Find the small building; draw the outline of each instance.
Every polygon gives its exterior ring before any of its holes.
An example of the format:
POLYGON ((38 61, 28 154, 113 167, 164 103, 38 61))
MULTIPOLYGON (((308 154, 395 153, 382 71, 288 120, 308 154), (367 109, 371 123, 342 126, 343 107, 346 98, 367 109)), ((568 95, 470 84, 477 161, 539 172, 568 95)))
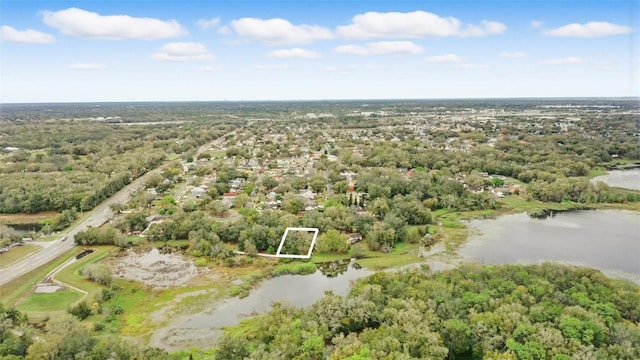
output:
POLYGON ((233 205, 233 200, 237 197, 237 193, 235 192, 228 192, 223 194, 222 202, 230 206, 231 208, 233 205))

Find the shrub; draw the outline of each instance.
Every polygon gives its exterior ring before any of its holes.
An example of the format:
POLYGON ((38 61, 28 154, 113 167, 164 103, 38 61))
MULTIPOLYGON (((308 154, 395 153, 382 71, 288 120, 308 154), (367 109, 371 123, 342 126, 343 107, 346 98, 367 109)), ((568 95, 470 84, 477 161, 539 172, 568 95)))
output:
POLYGON ((111 314, 118 315, 123 314, 124 312, 124 308, 120 305, 113 305, 111 308, 111 314))
POLYGON ((113 296, 114 295, 112 290, 105 288, 102 289, 102 294, 101 299, 102 301, 106 301, 110 300, 113 296))
POLYGON ((290 274, 301 275, 309 274, 313 274, 317 269, 316 265, 313 263, 306 262, 304 263, 299 263, 285 264, 278 267, 272 270, 272 276, 278 276, 290 274))
POLYGON ((70 308, 68 311, 70 314, 80 319, 80 320, 84 320, 85 319, 91 315, 92 311, 91 307, 85 302, 87 301, 82 301, 75 306, 70 308))
POLYGON ((194 263, 195 266, 200 267, 205 267, 207 265, 207 261, 206 258, 198 258, 194 263))
POLYGON ((108 286, 111 284, 112 278, 111 271, 109 267, 102 265, 95 264, 91 264, 81 269, 80 274, 90 279, 91 280, 103 285, 108 286))

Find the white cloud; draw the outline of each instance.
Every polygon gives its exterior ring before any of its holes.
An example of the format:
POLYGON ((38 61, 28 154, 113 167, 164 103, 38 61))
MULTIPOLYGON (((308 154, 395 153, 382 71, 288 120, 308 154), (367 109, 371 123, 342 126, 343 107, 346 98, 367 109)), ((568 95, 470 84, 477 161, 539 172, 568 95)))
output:
POLYGON ((529 55, 527 53, 519 51, 514 51, 512 52, 503 52, 499 53, 499 56, 505 58, 525 58, 529 55))
POLYGON ((222 67, 210 66, 203 66, 205 67, 200 67, 196 69, 199 72, 218 72, 222 70, 222 67))
POLYGON ((464 29, 460 31, 459 36, 468 37, 480 37, 495 34, 503 34, 506 30, 506 26, 503 24, 498 22, 482 20, 481 26, 475 25, 469 25, 464 29))
POLYGON ((217 26, 220 22, 220 17, 215 17, 217 18, 209 19, 202 19, 197 21, 198 26, 202 29, 204 30, 217 26))
POLYGON ((544 23, 541 21, 534 20, 530 22, 529 27, 532 28, 541 28, 544 23))
POLYGON ((278 18, 267 19, 249 18, 240 18, 242 19, 233 20, 230 25, 238 35, 268 44, 300 44, 309 43, 316 40, 333 39, 333 34, 329 29, 314 25, 294 25, 286 20, 278 18))
POLYGON ((607 65, 599 67, 604 71, 610 72, 614 71, 618 71, 623 70, 623 68, 619 66, 616 66, 607 65))
POLYGON ((43 20, 46 25, 58 29, 62 33, 68 35, 73 35, 93 39, 122 40, 129 39, 152 40, 167 38, 173 38, 188 34, 187 32, 177 21, 173 20, 164 21, 152 18, 137 18, 126 15, 109 15, 105 16, 97 13, 75 8, 58 11, 47 11, 43 12, 43 20))
POLYGON ((506 29, 506 25, 496 22, 484 21, 479 25, 470 25, 464 28, 460 21, 453 17, 441 17, 435 14, 423 11, 416 11, 407 13, 395 12, 380 13, 376 12, 368 12, 354 16, 351 24, 337 27, 337 33, 346 38, 358 39, 381 38, 416 38, 428 36, 483 36, 503 33, 506 29))
POLYGON ((320 54, 314 51, 302 49, 303 48, 294 48, 288 49, 275 50, 266 55, 270 58, 283 59, 291 59, 295 58, 300 59, 311 59, 320 57, 320 54))
POLYGON ((403 54, 418 54, 423 52, 424 50, 421 46, 409 41, 381 41, 377 42, 369 43, 365 46, 355 45, 342 45, 335 48, 334 50, 340 53, 366 56, 373 55, 387 55, 392 54, 396 55, 403 54))
POLYGON ((585 24, 581 24, 575 23, 567 25, 555 29, 544 31, 545 35, 560 37, 570 37, 591 38, 632 33, 632 27, 613 24, 608 22, 589 22, 585 24))
POLYGON ((275 70, 285 70, 290 68, 291 67, 287 64, 275 64, 273 65, 257 65, 254 67, 258 70, 268 70, 266 71, 275 70))
POLYGON ((481 69, 486 68, 489 66, 479 64, 469 63, 461 63, 463 64, 458 64, 457 63, 456 68, 461 69, 481 69))
POLYGON ((108 67, 106 64, 100 63, 74 63, 76 64, 71 64, 66 67, 73 70, 102 70, 107 68, 108 67))
POLYGON ((205 46, 199 43, 194 43, 177 42, 165 44, 158 51, 151 56, 153 60, 165 61, 181 62, 190 61, 206 61, 215 59, 215 56, 207 50, 205 46))
POLYGON ((343 65, 345 66, 335 67, 326 67, 323 69, 325 72, 343 74, 349 74, 359 69, 359 67, 355 65, 343 65))
POLYGON ((559 65, 564 65, 579 64, 584 63, 584 60, 578 57, 565 57, 567 58, 562 58, 550 59, 543 62, 544 64, 559 65))
POLYGON ((218 32, 223 35, 229 35, 231 32, 230 28, 228 26, 224 25, 218 28, 218 32))
POLYGON ((429 57, 425 59, 427 63, 438 64, 444 64, 459 63, 465 60, 464 59, 464 58, 454 54, 447 54, 445 55, 441 55, 437 56, 429 57))
POLYGON ((9 42, 27 44, 46 44, 54 42, 55 38, 51 35, 34 30, 30 29, 22 30, 18 30, 10 26, 4 25, 0 28, 0 40, 4 42, 9 42))

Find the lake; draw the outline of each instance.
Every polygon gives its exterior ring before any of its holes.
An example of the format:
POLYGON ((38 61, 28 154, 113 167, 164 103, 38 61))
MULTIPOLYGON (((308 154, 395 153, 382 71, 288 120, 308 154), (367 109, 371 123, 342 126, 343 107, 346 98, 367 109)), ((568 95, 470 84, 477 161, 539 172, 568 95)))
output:
POLYGON ((607 175, 599 176, 593 178, 590 180, 594 183, 602 181, 613 187, 618 187, 637 190, 640 190, 640 168, 634 168, 636 169, 624 170, 609 170, 607 175))
POLYGON ((603 210, 599 211, 577 211, 561 213, 546 219, 534 219, 525 214, 506 215, 493 220, 474 220, 469 222, 471 233, 468 241, 458 250, 458 254, 467 260, 485 263, 497 263, 524 264, 551 261, 592 267, 600 270, 608 276, 632 281, 640 284, 640 213, 628 211, 603 210))
POLYGON ((310 275, 286 275, 266 280, 256 288, 251 290, 250 295, 242 299, 234 298, 223 302, 207 313, 199 314, 182 325, 185 328, 219 328, 225 326, 235 325, 243 318, 252 316, 258 313, 263 313, 269 310, 273 302, 288 303, 297 307, 306 307, 311 305, 323 296, 326 291, 332 291, 336 294, 341 295, 347 294, 353 281, 373 273, 367 270, 349 267, 345 272, 329 278, 318 271, 310 275))
MULTIPOLYGON (((622 211, 605 210, 601 211, 578 211, 558 214, 554 217, 542 220, 530 218, 527 214, 506 215, 493 220, 474 220, 469 223, 472 233, 467 243, 463 244, 457 253, 467 261, 477 261, 485 263, 534 263, 549 261, 582 265, 600 269, 607 275, 640 283, 640 213, 622 211)), ((225 326, 237 325, 241 320, 269 310, 274 301, 288 303, 298 307, 307 307, 322 297, 327 290, 340 295, 347 295, 352 282, 373 272, 349 267, 322 269, 332 277, 324 276, 320 271, 310 275, 287 275, 264 280, 245 299, 234 298, 211 304, 210 308, 202 312, 185 316, 161 333, 156 334, 152 340, 153 345, 175 350, 188 346, 211 346, 218 342, 225 326)), ((432 255, 446 251, 444 244, 437 244, 428 251, 424 255, 432 255)), ((450 258, 442 269, 453 267, 458 262, 450 258)), ((430 260, 426 260, 434 270, 438 269, 430 260)))

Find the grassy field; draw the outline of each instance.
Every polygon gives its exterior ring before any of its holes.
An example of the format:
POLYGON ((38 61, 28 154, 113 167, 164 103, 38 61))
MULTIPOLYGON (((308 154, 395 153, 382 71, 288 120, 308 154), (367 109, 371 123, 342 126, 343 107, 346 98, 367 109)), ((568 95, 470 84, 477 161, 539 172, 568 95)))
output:
POLYGON ((0 268, 6 267, 18 261, 19 261, 27 256, 40 250, 42 247, 35 245, 24 245, 22 246, 17 246, 12 248, 7 252, 0 255, 0 268))
POLYGON ((27 224, 32 224, 40 222, 40 221, 54 218, 58 213, 54 211, 44 212, 33 214, 26 214, 22 213, 16 214, 0 214, 0 224, 16 225, 27 224))
POLYGON ((17 309, 24 312, 41 312, 64 311, 72 304, 80 300, 85 295, 72 289, 65 289, 63 290, 59 290, 54 293, 33 293, 23 300, 17 305, 17 309))
POLYGON ((340 260, 349 259, 352 257, 349 253, 338 254, 340 253, 314 253, 311 258, 312 262, 317 264, 320 263, 336 261, 340 260))
POLYGON ((55 275, 55 279, 81 289, 87 291, 89 300, 92 300, 96 294, 100 293, 103 286, 85 278, 79 274, 80 269, 85 266, 96 262, 108 255, 110 251, 117 247, 112 246, 92 246, 96 251, 65 267, 59 273, 55 275))
MULTIPOLYGON (((393 250, 389 253, 382 253, 378 251, 372 251, 368 249, 364 243, 360 243, 365 247, 360 255, 358 262, 362 267, 373 270, 379 270, 393 267, 406 265, 417 262, 422 261, 417 255, 415 250, 419 249, 420 244, 411 244, 403 242, 395 244, 393 250)), ((349 259, 354 255, 350 253, 339 254, 331 253, 319 253, 312 256, 311 261, 317 264, 327 262, 349 259)))
POLYGON ((382 270, 388 268, 397 267, 411 264, 423 261, 423 259, 419 257, 415 254, 409 253, 403 253, 401 254, 396 254, 392 255, 384 254, 380 254, 380 256, 361 259, 357 261, 362 267, 372 270, 382 270))
POLYGON ((48 235, 40 236, 37 240, 37 241, 46 242, 53 241, 63 237, 59 234, 55 235, 48 235))
MULTIPOLYGON (((51 294, 41 293, 33 293, 31 285, 23 292, 18 290, 22 295, 13 295, 20 298, 17 305, 20 310, 31 312, 54 311, 63 311, 83 298, 84 294, 72 289, 64 289, 51 294)), ((99 246, 94 248, 96 251, 69 265, 62 269, 54 278, 62 282, 83 290, 88 292, 88 301, 92 301, 96 294, 101 291, 102 286, 79 275, 79 269, 87 265, 95 262, 106 256, 114 247, 112 246, 99 246)), ((40 280, 47 274, 45 273, 33 282, 40 280)))
POLYGON ((47 274, 66 261, 80 252, 80 248, 77 248, 57 258, 53 261, 34 270, 4 285, 0 294, 0 302, 6 305, 13 305, 21 298, 25 296, 29 291, 33 290, 34 284, 43 279, 47 274))

